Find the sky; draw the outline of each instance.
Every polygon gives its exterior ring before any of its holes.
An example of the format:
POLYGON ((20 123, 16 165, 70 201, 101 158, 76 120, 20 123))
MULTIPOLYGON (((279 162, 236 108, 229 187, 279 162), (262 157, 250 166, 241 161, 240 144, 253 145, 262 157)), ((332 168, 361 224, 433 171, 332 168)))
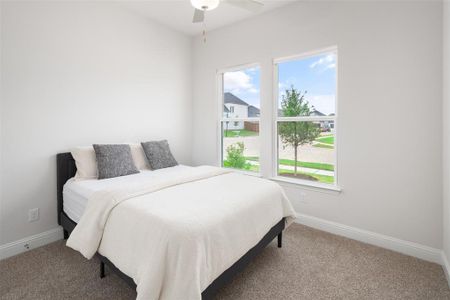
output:
POLYGON ((260 108, 260 67, 255 67, 253 68, 249 68, 238 71, 232 72, 228 72, 224 73, 224 92, 230 92, 241 99, 249 104, 260 108))
MULTIPOLYGON (((285 62, 278 64, 279 84, 279 106, 280 108, 281 98, 285 91, 293 85, 295 89, 307 92, 305 97, 309 104, 319 111, 327 115, 335 112, 336 72, 336 58, 334 53, 326 53, 306 58, 285 62)), ((238 97, 250 104, 260 108, 260 69, 256 67, 233 72, 228 72, 224 74, 224 91, 233 93, 238 97)))

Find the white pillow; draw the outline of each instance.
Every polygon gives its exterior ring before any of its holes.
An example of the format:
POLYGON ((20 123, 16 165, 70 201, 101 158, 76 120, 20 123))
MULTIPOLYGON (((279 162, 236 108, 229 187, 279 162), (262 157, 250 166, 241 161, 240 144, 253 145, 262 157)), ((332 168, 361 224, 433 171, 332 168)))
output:
POLYGON ((93 146, 87 146, 85 147, 77 147, 72 149, 71 153, 75 161, 76 166, 77 170, 75 177, 76 180, 87 179, 94 179, 98 178, 98 172, 95 152, 93 146))
POLYGON ((150 170, 150 168, 144 151, 141 144, 135 143, 129 143, 131 150, 132 157, 135 165, 138 170, 150 170))
MULTIPOLYGON (((95 151, 92 146, 86 146, 84 147, 75 147, 71 152, 76 164, 77 170, 75 177, 75 180, 92 179, 98 179, 98 171, 95 151)), ((133 143, 129 143, 134 164, 138 170, 150 170, 146 157, 141 144, 133 143)))

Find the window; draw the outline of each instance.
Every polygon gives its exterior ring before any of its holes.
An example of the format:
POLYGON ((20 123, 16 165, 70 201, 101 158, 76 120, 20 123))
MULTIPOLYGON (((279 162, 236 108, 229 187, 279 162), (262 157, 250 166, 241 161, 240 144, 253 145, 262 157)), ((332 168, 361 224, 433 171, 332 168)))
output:
POLYGON ((328 51, 300 57, 276 60, 274 70, 277 77, 276 98, 275 126, 276 130, 276 138, 274 142, 276 147, 276 158, 274 164, 278 176, 301 181, 322 184, 336 185, 336 122, 337 118, 336 111, 336 74, 337 52, 335 49, 328 51))
POLYGON ((254 172, 259 172, 260 141, 259 136, 260 96, 259 88, 260 82, 260 70, 258 66, 252 66, 219 73, 220 92, 221 104, 221 114, 220 123, 221 133, 220 137, 221 145, 220 149, 221 165, 224 167, 237 169, 254 172))

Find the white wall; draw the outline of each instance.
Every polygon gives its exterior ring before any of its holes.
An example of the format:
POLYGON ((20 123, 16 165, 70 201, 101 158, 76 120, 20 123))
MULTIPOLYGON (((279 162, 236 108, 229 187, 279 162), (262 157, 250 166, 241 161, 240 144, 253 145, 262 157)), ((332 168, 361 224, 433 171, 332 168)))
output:
POLYGON ((443 155, 443 174, 444 172, 443 181, 444 179, 443 186, 444 190, 443 201, 444 201, 443 206, 443 249, 448 261, 450 258, 450 120, 450 62, 450 3, 446 0, 444 3, 443 15, 444 14, 443 20, 444 24, 443 41, 443 50, 444 48, 443 57, 444 60, 443 65, 443 83, 444 93, 443 101, 444 105, 443 110, 443 121, 444 126, 443 133, 444 148, 443 155))
MULTIPOLYGON (((194 132, 203 132, 193 137, 193 163, 198 164, 216 164, 219 159, 217 155, 217 107, 215 73, 217 69, 255 62, 261 63, 262 130, 261 135, 262 143, 268 145, 271 139, 272 93, 272 59, 337 45, 339 52, 339 141, 338 166, 339 184, 344 191, 337 193, 303 189, 299 186, 289 185, 285 187, 297 212, 440 249, 442 245, 442 77, 442 2, 320 2, 299 3, 208 33, 208 41, 204 45, 199 37, 195 39, 193 48, 194 60, 194 132), (306 197, 300 197, 302 190, 306 197)), ((262 174, 269 176, 271 172, 271 147, 262 147, 262 174)))
POLYGON ((2 90, 2 84, 3 86, 2 79, 3 75, 1 71, 3 69, 2 66, 2 61, 1 59, 3 50, 2 45, 1 32, 2 34, 2 23, 3 25, 2 18, 3 20, 2 15, 3 15, 2 11, 3 9, 1 3, 0 4, 0 245, 2 244, 3 228, 2 224, 3 216, 3 210, 4 212, 3 205, 4 207, 2 193, 3 192, 2 185, 2 173, 1 171, 3 166, 2 165, 2 126, 2 103, 3 103, 2 99, 3 95, 2 90))
POLYGON ((32 2, 1 2, 1 41, 2 45, 1 68, 1 156, 2 196, 1 236, 0 245, 57 227, 56 196, 55 155, 77 145, 88 145, 94 143, 115 143, 168 138, 176 157, 181 163, 191 163, 191 42, 190 38, 120 9, 113 4, 77 2, 32 2), (40 220, 35 223, 27 223, 28 210, 35 207, 40 208, 40 220))

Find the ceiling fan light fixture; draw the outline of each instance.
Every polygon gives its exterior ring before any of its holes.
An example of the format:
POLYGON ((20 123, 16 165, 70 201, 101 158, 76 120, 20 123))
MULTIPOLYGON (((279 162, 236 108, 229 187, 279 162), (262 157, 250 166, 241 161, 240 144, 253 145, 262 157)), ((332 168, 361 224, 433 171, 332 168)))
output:
POLYGON ((197 9, 206 11, 214 9, 218 7, 220 0, 191 0, 191 4, 197 9))

